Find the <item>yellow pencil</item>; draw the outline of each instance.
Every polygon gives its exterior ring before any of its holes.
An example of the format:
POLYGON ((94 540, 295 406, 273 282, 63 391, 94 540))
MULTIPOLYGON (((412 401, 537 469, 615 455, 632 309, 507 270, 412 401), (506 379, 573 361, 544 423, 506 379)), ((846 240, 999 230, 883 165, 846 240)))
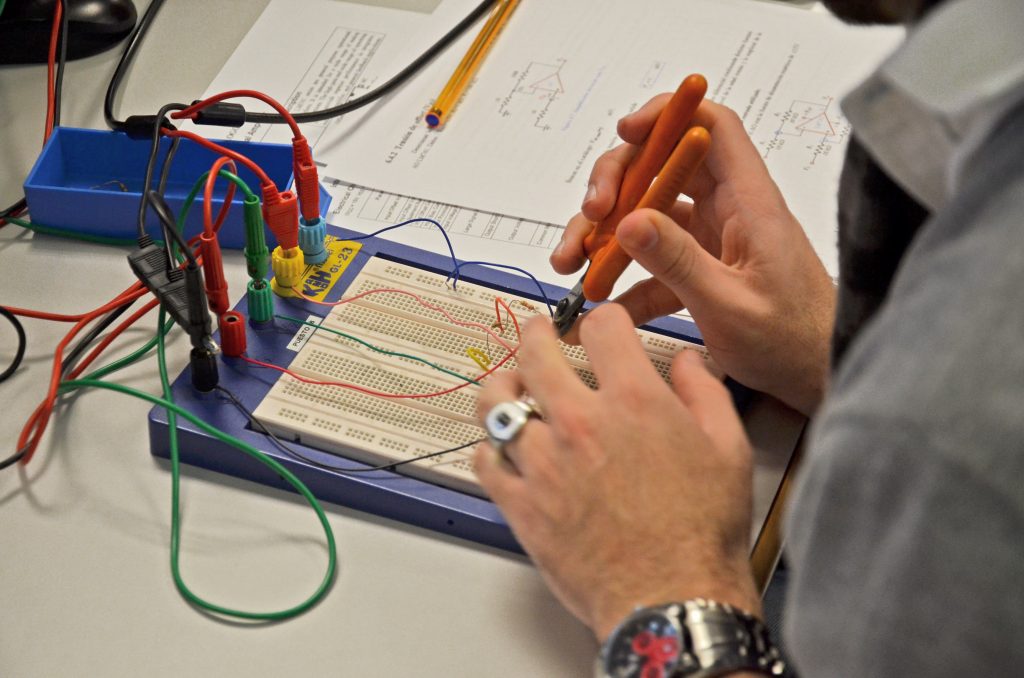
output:
POLYGON ((425 119, 429 127, 435 128, 442 125, 462 95, 482 61, 520 0, 499 0, 476 38, 426 115, 425 119))

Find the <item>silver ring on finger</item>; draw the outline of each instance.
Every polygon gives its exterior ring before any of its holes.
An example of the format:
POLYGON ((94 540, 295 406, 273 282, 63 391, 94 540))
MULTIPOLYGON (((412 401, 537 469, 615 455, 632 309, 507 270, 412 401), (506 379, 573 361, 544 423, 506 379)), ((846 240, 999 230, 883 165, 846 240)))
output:
POLYGON ((540 418, 541 415, 534 401, 527 396, 520 399, 502 402, 497 404, 488 411, 484 419, 484 426, 487 432, 489 442, 501 455, 507 459, 505 446, 517 438, 528 421, 533 418, 540 418))

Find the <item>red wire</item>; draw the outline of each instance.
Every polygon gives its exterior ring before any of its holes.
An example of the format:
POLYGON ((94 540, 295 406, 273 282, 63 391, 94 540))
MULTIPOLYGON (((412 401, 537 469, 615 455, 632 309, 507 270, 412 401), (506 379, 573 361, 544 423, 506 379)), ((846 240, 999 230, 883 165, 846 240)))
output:
POLYGON ((20 450, 28 444, 26 452, 20 461, 23 465, 28 463, 33 456, 50 418, 56 398, 61 375, 61 366, 64 350, 70 342, 89 322, 129 301, 133 301, 149 292, 143 288, 127 296, 123 295, 88 313, 67 333, 56 348, 48 391, 45 399, 29 419, 18 438, 16 449, 20 450))
MULTIPOLYGON (((96 346, 92 352, 82 360, 68 376, 69 379, 77 378, 109 345, 113 340, 152 309, 160 303, 157 299, 152 299, 143 307, 113 330, 96 346)), ((43 412, 48 407, 45 398, 37 407, 26 423, 26 429, 35 426, 35 422, 39 420, 43 412)), ((44 430, 47 424, 43 423, 44 430)), ((27 463, 26 459, 21 463, 27 463)), ((52 403, 50 408, 52 412, 52 403)))
MULTIPOLYGON (((28 419, 18 439, 17 450, 24 448, 31 432, 33 434, 30 444, 20 463, 24 465, 32 458, 46 429, 55 404, 59 383, 64 350, 77 333, 94 319, 115 308, 144 296, 148 292, 141 282, 137 282, 106 304, 86 313, 74 315, 51 314, 23 309, 10 309, 18 315, 76 323, 56 348, 54 354, 54 366, 47 395, 28 419)), ((152 299, 147 304, 117 326, 81 361, 69 375, 70 379, 77 377, 109 346, 112 341, 159 303, 158 299, 152 299)), ((197 236, 189 241, 192 246, 199 240, 197 236)))
POLYGON ((212 212, 213 190, 221 168, 225 165, 229 165, 232 173, 237 174, 237 169, 234 161, 230 158, 222 156, 215 161, 210 171, 205 184, 203 207, 204 233, 211 237, 219 230, 230 209, 231 204, 235 194, 236 186, 234 182, 229 182, 227 192, 215 223, 213 219, 212 212))
POLYGON ((263 188, 277 191, 277 187, 262 168, 248 157, 213 142, 197 134, 184 130, 163 130, 163 134, 169 137, 177 137, 189 139, 218 154, 232 159, 246 166, 256 174, 260 181, 263 188))
POLYGON ((302 133, 292 114, 277 100, 264 93, 249 89, 238 89, 220 93, 207 98, 171 115, 172 119, 194 119, 200 111, 209 106, 228 99, 245 97, 259 100, 274 108, 284 119, 291 129, 292 133, 294 172, 295 185, 303 217, 311 221, 319 218, 319 189, 316 168, 312 161, 311 153, 307 139, 302 133))
MULTIPOLYGON (((52 132, 55 110, 55 72, 57 47, 59 42, 59 30, 62 13, 62 5, 59 1, 55 3, 53 23, 51 31, 47 65, 47 109, 44 127, 43 145, 45 145, 52 132)), ((20 216, 25 212, 24 208, 12 212, 9 216, 14 217, 20 216)), ((7 224, 6 220, 0 218, 0 229, 7 224)))
MULTIPOLYGON (((98 316, 126 303, 131 303, 148 292, 140 283, 135 283, 112 300, 90 311, 73 315, 49 313, 21 308, 7 308, 16 314, 52 321, 68 322, 76 324, 60 342, 53 353, 53 371, 50 376, 50 386, 45 397, 29 418, 17 439, 17 450, 22 450, 29 441, 29 446, 20 464, 27 465, 35 454, 53 412, 59 384, 63 352, 74 337, 98 316)), ((161 302, 157 299, 151 299, 103 338, 75 368, 68 376, 73 379, 79 376, 120 335, 161 302)), ((190 248, 200 241, 198 236, 188 241, 190 248)), ((198 257, 198 262, 202 263, 202 257, 198 257)))
POLYGON ((359 294, 332 302, 325 302, 306 295, 298 288, 292 288, 293 292, 302 299, 320 305, 334 307, 355 301, 372 294, 383 293, 393 293, 411 297, 422 306, 440 313, 453 324, 480 330, 487 334, 508 351, 514 350, 503 339, 486 326, 476 323, 461 321, 455 318, 442 308, 431 304, 421 297, 411 292, 395 288, 378 288, 365 291, 359 294))
MULTIPOLYGON (((84 319, 88 316, 95 317, 95 313, 98 309, 78 314, 58 314, 15 307, 7 306, 6 308, 14 315, 58 322, 72 322, 76 323, 84 319)), ((138 298, 137 292, 144 289, 141 282, 136 282, 104 306, 119 301, 121 302, 115 305, 120 305, 129 298, 138 298)))
POLYGON ((60 27, 62 14, 62 2, 55 3, 47 63, 47 110, 45 123, 44 144, 52 132, 55 111, 55 69, 57 48, 59 40, 60 27))
MULTIPOLYGON (((422 394, 394 394, 372 390, 357 385, 344 382, 324 381, 310 379, 297 374, 289 369, 242 355, 241 359, 247 362, 284 373, 301 382, 313 385, 332 386, 350 389, 369 395, 378 397, 398 399, 429 398, 445 395, 474 384, 470 382, 465 382, 450 388, 437 392, 422 394)), ((518 348, 512 350, 493 366, 475 378, 475 382, 485 378, 501 367, 515 355, 518 348)))
POLYGON ((520 326, 516 317, 512 312, 509 305, 505 301, 498 297, 495 297, 495 311, 497 318, 498 329, 504 333, 504 326, 502 325, 500 313, 499 309, 499 305, 505 309, 513 324, 517 335, 517 341, 521 338, 520 326))
MULTIPOLYGON (((333 386, 350 389, 372 396, 397 399, 430 398, 445 395, 461 389, 472 383, 466 382, 441 391, 423 394, 394 394, 377 391, 346 382, 322 381, 304 377, 286 368, 242 355, 241 359, 252 364, 282 372, 301 382, 314 385, 333 386)), ((481 329, 497 339, 509 352, 499 362, 475 378, 475 382, 485 378, 501 367, 517 353, 518 348, 511 348, 487 328, 476 323, 469 323, 457 320, 441 308, 432 305, 417 295, 408 291, 391 288, 380 288, 366 291, 357 295, 334 302, 318 302, 299 293, 304 298, 324 305, 335 306, 351 302, 372 294, 389 292, 411 296, 424 307, 441 312, 447 319, 456 324, 481 329)), ((512 320, 518 335, 519 331, 519 323, 507 304, 497 297, 495 303, 496 314, 499 304, 504 307, 512 320)), ((501 328, 500 314, 498 321, 501 328)))
POLYGON ((115 339, 129 327, 140 319, 160 303, 158 299, 154 298, 111 331, 68 375, 68 379, 76 379, 109 345, 115 339))
POLYGON ((268 104, 282 116, 291 129, 295 138, 302 138, 303 135, 296 121, 292 115, 280 102, 266 94, 255 90, 240 89, 222 92, 195 103, 184 109, 171 114, 172 119, 194 118, 199 111, 213 104, 232 98, 254 98, 268 104))

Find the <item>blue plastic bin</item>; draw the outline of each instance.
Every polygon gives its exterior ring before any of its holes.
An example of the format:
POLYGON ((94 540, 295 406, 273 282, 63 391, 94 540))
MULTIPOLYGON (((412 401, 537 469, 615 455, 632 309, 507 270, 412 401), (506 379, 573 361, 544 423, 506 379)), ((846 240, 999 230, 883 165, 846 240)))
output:
MULTIPOLYGON (((151 141, 133 140, 123 133, 79 128, 58 127, 53 132, 25 182, 24 188, 32 220, 40 224, 103 236, 134 238, 137 233, 137 215, 151 141)), ((171 166, 165 196, 176 215, 198 177, 209 170, 218 155, 184 138, 171 166)), ((248 157, 259 164, 281 190, 288 188, 292 180, 291 145, 254 142, 217 141, 223 145, 248 157)), ((231 210, 220 231, 221 247, 239 249, 244 247, 243 192, 236 191, 231 210)), ((201 193, 187 217, 185 232, 189 238, 202 230, 201 193)), ((243 165, 238 167, 238 175, 259 195, 261 187, 256 176, 243 165)), ((151 210, 146 220, 148 234, 160 239, 160 224, 151 210)), ((219 210, 229 182, 220 179, 215 188, 215 210, 219 210)), ((326 213, 330 198, 321 186, 321 212, 326 213)), ((159 160, 163 160, 171 141, 165 137, 161 142, 159 160)), ((274 243, 268 231, 268 245, 274 243)))

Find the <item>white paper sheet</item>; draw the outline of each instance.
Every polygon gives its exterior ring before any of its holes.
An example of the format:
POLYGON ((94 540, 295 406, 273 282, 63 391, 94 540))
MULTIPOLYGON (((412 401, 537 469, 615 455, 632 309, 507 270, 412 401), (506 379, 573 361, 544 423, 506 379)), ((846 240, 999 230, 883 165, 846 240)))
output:
MULTIPOLYGON (((736 109, 830 273, 837 272, 835 198, 842 152, 849 130, 836 101, 892 49, 902 33, 897 29, 868 29, 845 26, 825 14, 753 0, 527 0, 519 6, 444 129, 429 130, 421 118, 475 35, 476 26, 405 87, 363 111, 332 122, 306 127, 319 162, 327 165, 327 174, 364 187, 545 223, 564 224, 578 208, 593 160, 616 143, 615 124, 619 118, 659 92, 672 90, 690 72, 703 72, 710 82, 709 96, 736 109)), ((345 100, 382 82, 468 11, 475 1, 444 0, 431 15, 325 0, 273 1, 209 91, 257 83, 298 112, 345 100), (303 23, 301 45, 292 41, 291 33, 300 31, 293 13, 317 20, 303 23)), ((281 126, 248 126, 235 134, 246 139, 285 141, 289 133, 281 126)))
MULTIPOLYGON (((557 276, 547 264, 547 257, 562 234, 563 226, 521 219, 358 186, 341 180, 328 178, 323 184, 333 197, 327 217, 328 223, 364 233, 372 233, 392 225, 416 219, 432 219, 442 226, 451 239, 457 257, 463 261, 482 260, 517 266, 530 272, 543 281, 571 288, 578 276, 557 276)), ((428 251, 448 253, 443 237, 436 227, 427 222, 409 224, 380 236, 428 251)))

